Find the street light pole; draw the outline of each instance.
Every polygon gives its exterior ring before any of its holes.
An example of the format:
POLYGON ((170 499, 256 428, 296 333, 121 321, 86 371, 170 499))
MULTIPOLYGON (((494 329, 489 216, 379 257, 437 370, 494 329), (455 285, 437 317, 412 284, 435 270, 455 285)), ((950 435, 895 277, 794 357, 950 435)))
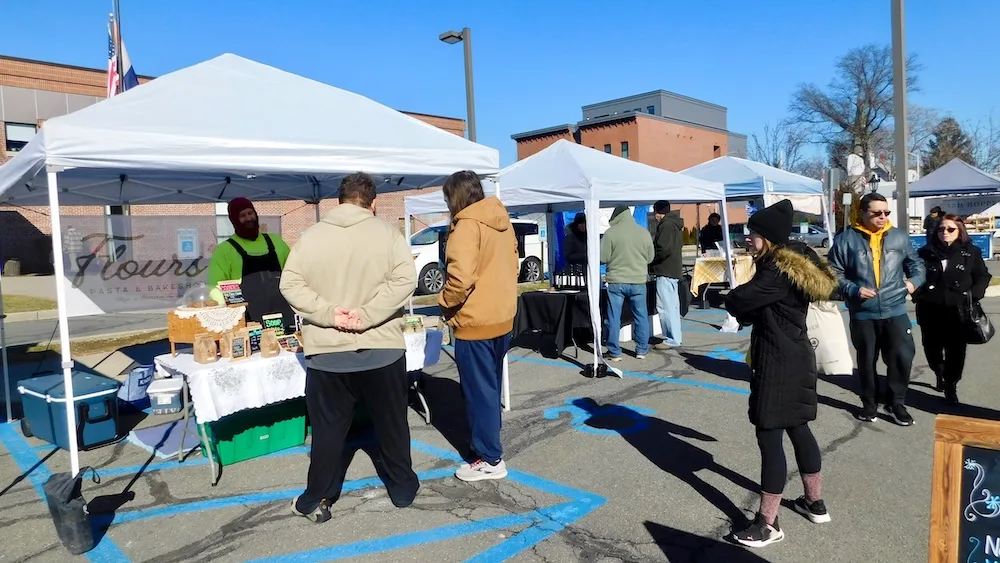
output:
POLYGON ((907 172, 907 160, 908 156, 907 143, 908 136, 906 66, 904 11, 904 0, 892 0, 892 30, 894 89, 894 107, 895 137, 897 210, 899 221, 903 224, 897 225, 909 232, 909 190, 907 172), (897 173, 901 170, 902 174, 897 173))
POLYGON ((441 34, 438 38, 442 41, 449 44, 454 44, 458 42, 463 42, 464 52, 465 80, 467 111, 467 119, 468 137, 470 141, 476 142, 476 129, 474 95, 472 55, 471 34, 470 28, 463 28, 462 32, 450 31, 441 34))

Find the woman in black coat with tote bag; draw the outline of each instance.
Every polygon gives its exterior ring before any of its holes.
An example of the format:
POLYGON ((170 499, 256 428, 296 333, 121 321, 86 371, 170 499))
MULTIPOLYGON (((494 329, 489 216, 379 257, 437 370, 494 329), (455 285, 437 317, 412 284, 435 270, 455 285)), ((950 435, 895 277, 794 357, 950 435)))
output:
POLYGON ((760 508, 754 520, 743 530, 734 532, 734 540, 750 547, 762 547, 785 538, 777 517, 787 476, 787 468, 783 446, 783 436, 787 432, 793 446, 805 493, 794 502, 794 509, 814 523, 829 522, 830 518, 821 496, 821 456, 819 447, 808 425, 817 415, 817 375, 814 352, 807 331, 806 319, 810 302, 829 299, 837 287, 834 275, 805 243, 789 242, 793 219, 792 205, 787 199, 753 214, 748 223, 752 248, 755 253, 756 272, 752 280, 730 292, 726 300, 726 309, 743 325, 752 325, 749 361, 751 369, 749 417, 755 428, 762 461, 760 508))
POLYGON ((957 385, 962 376, 966 357, 967 343, 964 327, 966 309, 970 301, 977 302, 984 298, 991 276, 984 262, 981 250, 972 243, 963 222, 958 216, 948 214, 939 221, 936 234, 928 234, 928 244, 917 252, 924 261, 927 273, 926 283, 914 295, 917 323, 921 328, 922 344, 928 363, 936 375, 937 391, 943 391, 948 402, 958 404, 957 385))

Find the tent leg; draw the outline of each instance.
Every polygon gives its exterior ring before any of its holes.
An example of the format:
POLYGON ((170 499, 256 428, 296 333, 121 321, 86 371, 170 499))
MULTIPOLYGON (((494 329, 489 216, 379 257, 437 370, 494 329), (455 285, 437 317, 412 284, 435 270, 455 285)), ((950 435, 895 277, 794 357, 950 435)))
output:
POLYGON ((727 271, 729 278, 729 282, 730 288, 735 288, 736 284, 735 273, 732 255, 732 246, 731 235, 729 227, 728 208, 727 202, 724 198, 721 202, 721 214, 724 227, 723 231, 725 250, 725 256, 727 263, 727 271))
MULTIPOLYGON (((411 216, 408 210, 404 210, 404 235, 406 240, 407 246, 411 248, 411 216)), ((408 310, 410 315, 413 315, 414 306, 413 305, 413 295, 411 294, 408 300, 408 310)), ((420 272, 417 273, 419 277, 420 272)))
POLYGON ((77 423, 72 375, 74 366, 71 356, 68 321, 66 288, 61 225, 58 191, 58 173, 49 169, 47 175, 52 237, 58 310, 58 324, 60 340, 62 367, 64 379, 67 434, 71 466, 71 475, 76 476, 80 468, 77 435, 77 423))
POLYGON ((5 418, 7 422, 13 421, 12 403, 8 357, 6 345, 5 324, 5 316, 2 303, 2 286, 0 286, 0 356, 2 356, 2 364, 5 404, 5 418))
POLYGON ((503 411, 508 413, 511 409, 509 374, 509 357, 506 353, 503 360, 502 377, 502 391, 503 411))

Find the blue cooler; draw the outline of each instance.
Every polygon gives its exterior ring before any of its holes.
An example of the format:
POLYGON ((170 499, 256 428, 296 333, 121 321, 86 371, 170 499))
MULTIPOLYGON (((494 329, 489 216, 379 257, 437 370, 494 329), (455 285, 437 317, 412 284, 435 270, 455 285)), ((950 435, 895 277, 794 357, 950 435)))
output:
MULTIPOLYGON (((76 409, 78 446, 82 451, 114 441, 118 438, 118 399, 119 381, 103 376, 74 370, 72 376, 76 409)), ((24 380, 19 383, 18 390, 22 396, 23 416, 32 435, 64 449, 70 448, 67 434, 66 405, 63 373, 57 373, 24 380)))
POLYGON ((425 367, 435 365, 439 362, 443 339, 443 331, 434 329, 427 329, 425 333, 426 334, 425 353, 425 359, 424 363, 425 367))

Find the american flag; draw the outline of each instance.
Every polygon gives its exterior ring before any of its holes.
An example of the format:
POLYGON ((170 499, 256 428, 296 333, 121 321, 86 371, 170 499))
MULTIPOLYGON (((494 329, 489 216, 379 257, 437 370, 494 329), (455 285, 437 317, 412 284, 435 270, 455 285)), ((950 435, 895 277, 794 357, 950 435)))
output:
POLYGON ((115 33, 116 28, 114 16, 111 16, 108 26, 108 35, 109 39, 108 50, 107 97, 111 97, 119 93, 119 82, 123 84, 121 91, 125 91, 138 85, 137 76, 133 68, 123 41, 121 42, 122 48, 122 65, 124 68, 124 73, 119 73, 116 49, 115 33))

